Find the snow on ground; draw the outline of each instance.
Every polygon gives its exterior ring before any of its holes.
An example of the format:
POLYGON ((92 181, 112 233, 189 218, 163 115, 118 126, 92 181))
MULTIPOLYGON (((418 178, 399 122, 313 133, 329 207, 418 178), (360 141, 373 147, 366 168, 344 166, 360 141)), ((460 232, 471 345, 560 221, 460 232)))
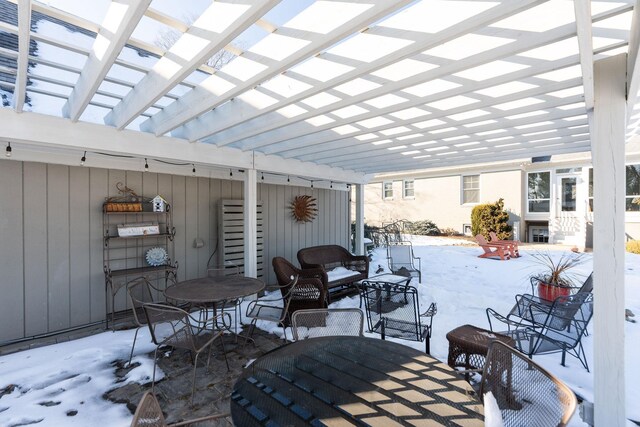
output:
MULTIPOLYGON (((11 384, 16 385, 16 389, 0 398, 0 425, 15 425, 42 419, 38 426, 94 425, 99 418, 101 426, 125 426, 130 423, 131 415, 125 406, 106 401, 101 397, 105 392, 124 383, 116 383, 114 361, 128 359, 134 331, 105 332, 104 333, 74 341, 31 350, 0 357, 0 392, 11 384)), ((449 330, 467 323, 488 328, 485 309, 491 307, 502 313, 507 313, 513 305, 515 294, 530 292, 529 276, 541 269, 524 247, 521 258, 504 261, 478 258, 479 247, 451 246, 454 242, 461 245, 469 243, 461 239, 437 238, 413 236, 414 254, 422 258, 423 282, 417 285, 423 310, 434 300, 438 305, 438 313, 434 320, 434 329, 431 345, 432 355, 446 362, 448 344, 445 335, 449 330)), ((640 323, 625 322, 626 352, 627 417, 640 420, 640 386, 640 366, 637 362, 640 349, 637 344, 640 340, 640 323)), ((560 353, 542 356, 534 356, 534 360, 563 380, 574 390, 588 400, 593 400, 593 375, 585 370, 577 359, 567 355, 566 367, 560 366, 560 353)), ((150 354, 153 350, 147 329, 140 329, 134 360, 142 364, 130 372, 124 382, 150 382, 153 365, 150 354)), ((640 255, 626 254, 626 307, 640 315, 640 255)), ((386 267, 386 256, 383 249, 376 249, 371 264, 372 276, 379 265, 386 267)), ((593 334, 582 339, 589 363, 593 364, 593 334)), ((586 253, 587 262, 575 268, 584 278, 592 271, 592 255, 586 253)), ((331 307, 359 307, 358 296, 335 302, 331 307)), ((283 330, 268 322, 259 322, 257 326, 282 336, 283 330)), ((423 351, 425 344, 395 340, 423 351)), ((584 426, 576 412, 570 426, 584 426)), ((559 257, 563 251, 551 251, 552 256, 559 257)))

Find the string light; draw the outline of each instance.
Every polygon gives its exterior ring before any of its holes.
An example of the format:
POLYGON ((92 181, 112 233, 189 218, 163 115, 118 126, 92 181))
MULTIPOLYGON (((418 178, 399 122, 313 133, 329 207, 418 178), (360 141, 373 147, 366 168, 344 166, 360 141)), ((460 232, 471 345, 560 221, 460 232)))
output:
POLYGON ((193 168, 192 171, 193 175, 196 175, 196 171, 195 164, 192 164, 193 168))
POLYGON ((82 158, 81 156, 80 165, 83 166, 84 166, 86 159, 86 151, 84 151, 82 158))
POLYGON ((232 177, 233 177, 233 173, 231 168, 230 171, 229 176, 232 177))
POLYGON ((311 182, 311 188, 313 188, 313 180, 309 181, 311 182))
POLYGON ((147 172, 149 171, 149 164, 148 166, 147 158, 145 158, 145 162, 144 171, 147 172))
POLYGON ((288 175, 287 177, 287 181, 289 184, 290 180, 290 178, 288 175))
POLYGON ((333 187, 333 183, 331 180, 330 185, 331 190, 333 187))
POLYGON ((12 148, 10 144, 10 142, 8 142, 8 144, 6 148, 6 157, 11 157, 12 153, 12 148))
POLYGON ((264 181, 264 173, 262 173, 261 177, 261 181, 264 181))

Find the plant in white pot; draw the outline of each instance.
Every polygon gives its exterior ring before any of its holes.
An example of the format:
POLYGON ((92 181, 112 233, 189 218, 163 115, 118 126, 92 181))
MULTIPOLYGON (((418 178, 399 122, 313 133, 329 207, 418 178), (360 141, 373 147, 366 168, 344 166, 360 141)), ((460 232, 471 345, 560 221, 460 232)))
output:
POLYGON ((578 265, 583 264, 586 260, 582 253, 564 253, 558 257, 554 256, 547 252, 539 252, 530 254, 540 266, 544 267, 543 271, 535 274, 531 277, 532 286, 538 285, 538 296, 543 299, 551 301, 555 300, 558 296, 565 296, 570 294, 572 288, 575 288, 575 283, 576 276, 571 270, 578 265))

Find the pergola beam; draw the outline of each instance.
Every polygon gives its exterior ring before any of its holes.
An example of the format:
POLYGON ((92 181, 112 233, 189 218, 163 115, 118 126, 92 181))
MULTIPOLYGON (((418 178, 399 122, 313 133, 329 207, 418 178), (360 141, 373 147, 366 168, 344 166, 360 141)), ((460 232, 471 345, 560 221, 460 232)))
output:
POLYGON ((640 0, 636 0, 635 6, 633 12, 630 32, 626 75, 627 113, 627 118, 629 118, 633 112, 638 96, 638 92, 640 89, 640 18, 640 0))
MULTIPOLYGON (((304 32, 304 38, 310 42, 283 60, 275 62, 253 76, 221 94, 216 94, 211 88, 216 86, 215 80, 220 78, 214 75, 204 81, 192 91, 186 94, 178 101, 170 105, 162 112, 142 124, 143 129, 151 131, 158 135, 164 134, 205 112, 212 109, 286 70, 306 58, 334 44, 350 34, 361 29, 371 23, 408 4, 414 0, 401 0, 394 2, 375 1, 370 8, 325 36, 320 36, 311 32, 304 32)), ((197 121, 189 126, 191 130, 187 133, 198 132, 199 127, 208 128, 207 119, 197 121)), ((185 136, 185 134, 175 133, 179 136, 185 136)), ((275 34, 280 33, 277 29, 275 34)))
POLYGON ((594 100, 594 81, 593 60, 592 23, 591 2, 582 0, 574 0, 574 4, 576 20, 577 32, 583 83, 586 109, 588 111, 593 110, 594 100))
POLYGON ((26 88, 28 76, 30 39, 31 17, 31 0, 19 0, 18 5, 18 47, 17 70, 16 79, 13 96, 13 108, 18 112, 22 112, 24 106, 26 95, 26 88))
POLYGON ((108 72, 130 37, 136 26, 150 4, 152 0, 114 0, 110 4, 85 65, 75 86, 63 108, 63 116, 76 122, 84 111, 108 72))
MULTIPOLYGON (((105 123, 120 129, 124 128, 141 113, 215 54, 221 50, 237 36, 247 29, 259 17, 278 4, 280 0, 257 0, 251 2, 247 2, 245 10, 239 14, 224 13, 231 7, 238 8, 243 7, 243 1, 233 5, 217 2, 213 2, 207 9, 153 67, 147 74, 105 118, 105 123), (227 22, 223 22, 219 16, 228 16, 227 22), (189 49, 195 50, 190 53, 189 49)), ((185 109, 184 104, 180 104, 179 109, 185 109)), ((159 111, 158 115, 164 114, 159 111)))

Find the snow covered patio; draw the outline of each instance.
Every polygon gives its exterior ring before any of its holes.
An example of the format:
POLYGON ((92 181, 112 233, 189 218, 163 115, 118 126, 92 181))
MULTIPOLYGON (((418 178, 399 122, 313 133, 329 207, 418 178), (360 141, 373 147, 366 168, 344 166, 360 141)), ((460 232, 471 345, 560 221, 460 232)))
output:
MULTIPOLYGON (((0 358, 0 390, 4 390, 0 402, 0 424, 9 426, 40 419, 38 426, 89 425, 97 413, 101 414, 101 426, 127 426, 131 418, 131 411, 145 388, 150 387, 153 348, 147 330, 142 329, 133 362, 141 364, 131 370, 120 369, 128 355, 134 331, 106 332, 83 339, 11 354, 0 358), (6 389, 12 383, 16 388, 6 389)), ((422 308, 432 301, 438 302, 439 311, 433 322, 432 355, 446 362, 448 345, 444 335, 450 330, 466 323, 487 328, 485 309, 490 306, 500 312, 507 312, 513 304, 514 294, 530 292, 528 277, 540 269, 529 254, 534 249, 523 246, 523 257, 504 262, 477 258, 480 248, 472 246, 452 246, 455 240, 414 236, 413 241, 416 255, 422 257, 423 283, 418 286, 422 308)), ((211 361, 211 373, 206 375, 204 367, 198 369, 198 398, 193 412, 187 407, 190 390, 189 374, 184 384, 172 377, 157 384, 162 404, 170 420, 228 410, 228 396, 224 396, 247 361, 282 343, 282 329, 265 322, 257 325, 273 334, 258 334, 258 346, 234 350, 229 353, 232 372, 227 374, 222 359, 217 357, 211 361)), ((560 353, 543 356, 534 356, 534 360, 567 383, 574 391, 587 400, 593 401, 593 373, 588 373, 575 358, 568 356, 566 368, 560 365, 560 353)), ((640 366, 636 363, 640 350, 634 343, 640 342, 640 323, 625 322, 627 348, 627 417, 640 421, 640 409, 632 403, 640 400, 640 366)), ((640 314, 640 255, 626 254, 626 308, 640 314)), ((172 376, 190 369, 190 359, 184 352, 177 352, 159 365, 172 376)), ((387 266, 382 248, 374 252, 371 268, 375 270, 379 264, 387 266)), ((338 301, 330 307, 357 307, 359 302, 357 296, 338 301)), ((586 277, 592 270, 591 254, 586 254, 587 262, 577 268, 577 273, 586 277)), ((589 363, 593 360, 593 333, 583 339, 589 363)), ((398 340, 397 342, 423 350, 423 344, 398 340)), ((584 426, 577 412, 572 419, 571 426, 584 426)), ((562 255, 563 249, 549 252, 556 257, 562 255)))

